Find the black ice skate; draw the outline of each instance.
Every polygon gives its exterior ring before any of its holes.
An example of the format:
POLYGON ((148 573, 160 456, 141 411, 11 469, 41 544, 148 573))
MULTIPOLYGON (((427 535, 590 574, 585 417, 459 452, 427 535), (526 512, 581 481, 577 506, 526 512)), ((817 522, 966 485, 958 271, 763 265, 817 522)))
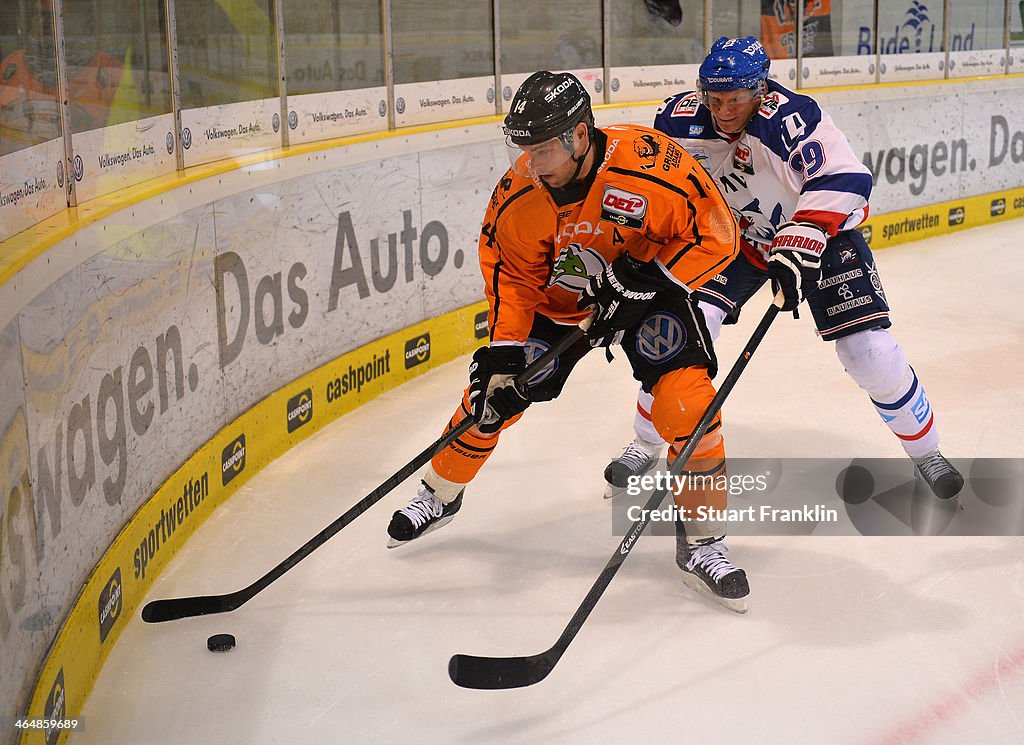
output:
POLYGON ((630 477, 639 477, 653 468, 656 464, 660 456, 661 446, 647 442, 638 437, 629 444, 618 458, 610 462, 603 473, 606 481, 605 498, 611 498, 623 493, 628 486, 630 477))
POLYGON ((921 457, 913 459, 917 473, 921 477, 936 496, 941 499, 950 499, 959 494, 964 484, 963 476, 937 449, 921 457))
POLYGON ((744 571, 738 568, 725 558, 728 548, 721 538, 709 543, 691 546, 686 543, 685 538, 678 537, 677 542, 676 562, 683 571, 683 581, 688 587, 737 613, 746 613, 748 609, 745 598, 749 593, 749 585, 744 571))
POLYGON ((463 491, 460 491, 454 500, 447 504, 440 501, 422 480, 416 495, 409 505, 395 512, 387 529, 389 536, 388 548, 395 548, 443 526, 451 521, 462 505, 463 491))

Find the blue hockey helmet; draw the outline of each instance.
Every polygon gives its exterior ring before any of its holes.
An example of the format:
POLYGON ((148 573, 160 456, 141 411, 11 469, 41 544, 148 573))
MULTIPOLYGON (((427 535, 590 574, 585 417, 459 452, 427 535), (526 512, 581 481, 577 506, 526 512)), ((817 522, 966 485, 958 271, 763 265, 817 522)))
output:
POLYGON ((741 38, 721 37, 713 44, 709 53, 699 68, 698 78, 702 92, 713 91, 721 92, 748 89, 755 89, 755 95, 762 95, 766 89, 770 60, 764 48, 758 39, 752 36, 741 38))

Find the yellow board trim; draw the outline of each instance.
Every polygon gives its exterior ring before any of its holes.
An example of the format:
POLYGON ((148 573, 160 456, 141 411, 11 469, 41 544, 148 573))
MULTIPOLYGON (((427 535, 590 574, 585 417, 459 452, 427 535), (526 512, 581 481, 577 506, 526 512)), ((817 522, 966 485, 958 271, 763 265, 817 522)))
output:
POLYGON ((873 250, 886 248, 900 244, 951 233, 1000 221, 1024 217, 1024 186, 999 191, 871 217, 859 227, 873 250))
MULTIPOLYGON (((487 302, 482 301, 407 328, 352 351, 312 371, 266 397, 228 425, 184 463, 130 519, 90 575, 55 640, 37 678, 26 717, 71 718, 79 714, 109 652, 124 626, 123 619, 135 613, 157 575, 208 516, 257 472, 281 454, 335 420, 377 396, 433 368, 458 357, 485 343, 487 302), (47 703, 57 697, 62 707, 52 711, 47 703), (152 546, 155 550, 142 569, 142 558, 152 546), (59 694, 54 697, 55 681, 63 680, 59 694), (308 399, 313 407, 293 405, 308 399), (101 624, 101 611, 106 608, 106 624, 101 624), (293 410, 290 433, 288 411, 293 410), (244 435, 244 450, 238 446, 244 435), (120 582, 111 581, 119 572, 120 582)), ((43 731, 23 731, 20 742, 24 745, 46 745, 43 731)), ((352 505, 364 495, 350 495, 352 505)), ((323 526, 310 526, 311 535, 323 526)))

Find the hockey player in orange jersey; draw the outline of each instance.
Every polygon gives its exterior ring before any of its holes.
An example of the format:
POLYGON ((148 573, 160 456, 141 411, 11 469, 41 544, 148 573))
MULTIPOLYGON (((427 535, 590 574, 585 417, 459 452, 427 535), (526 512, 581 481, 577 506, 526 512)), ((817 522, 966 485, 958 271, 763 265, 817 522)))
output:
MULTIPOLYGON (((723 196, 704 170, 682 148, 655 130, 637 126, 595 128, 589 94, 573 74, 541 71, 526 80, 513 99, 504 129, 514 164, 495 187, 485 214, 479 242, 480 261, 488 301, 490 344, 474 353, 469 384, 448 428, 471 416, 478 423, 433 458, 410 505, 395 512, 388 528, 392 548, 449 523, 461 506, 464 490, 496 447, 501 431, 515 423, 529 404, 556 398, 575 364, 595 346, 620 345, 642 387, 654 395, 653 420, 660 434, 670 443, 669 462, 683 447, 714 395, 715 357, 705 323, 690 294, 725 267, 737 254, 737 227, 723 196), (521 388, 514 379, 535 358, 551 347, 589 313, 595 314, 587 335, 521 388)), ((688 584, 741 611, 749 590, 745 574, 725 558, 724 523, 689 522, 688 536, 677 544, 677 560, 688 584)), ((726 465, 720 418, 715 420, 687 465, 687 473, 722 474, 726 465)), ((725 491, 677 492, 675 503, 693 515, 699 505, 725 508, 725 491)))

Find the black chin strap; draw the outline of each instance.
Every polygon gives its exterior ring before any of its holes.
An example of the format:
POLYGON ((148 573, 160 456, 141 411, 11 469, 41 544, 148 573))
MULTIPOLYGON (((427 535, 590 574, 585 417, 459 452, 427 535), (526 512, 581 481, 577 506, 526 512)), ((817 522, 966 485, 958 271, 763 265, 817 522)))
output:
POLYGON ((594 139, 592 135, 590 127, 588 127, 588 149, 580 156, 578 160, 572 156, 569 158, 576 163, 576 168, 567 183, 571 183, 577 180, 582 166, 593 146, 594 139))

